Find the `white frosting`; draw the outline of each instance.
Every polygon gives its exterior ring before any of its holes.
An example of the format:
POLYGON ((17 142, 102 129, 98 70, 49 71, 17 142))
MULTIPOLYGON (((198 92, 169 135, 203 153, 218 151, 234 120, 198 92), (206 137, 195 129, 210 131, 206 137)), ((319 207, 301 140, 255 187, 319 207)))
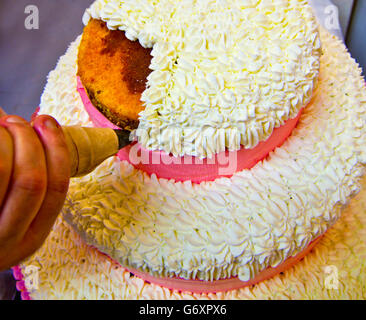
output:
POLYGON ((305 0, 245 0, 202 0, 198 1, 154 0, 96 0, 85 14, 83 20, 86 24, 90 17, 106 21, 108 28, 124 30, 130 40, 138 39, 143 47, 153 47, 150 67, 153 71, 148 78, 147 88, 141 96, 146 108, 140 115, 140 124, 136 134, 140 143, 150 150, 162 150, 175 156, 192 155, 204 158, 228 149, 232 151, 240 149, 241 145, 251 149, 269 137, 275 128, 297 115, 299 111, 311 98, 319 71, 320 43, 316 22, 311 8, 305 0))
MULTIPOLYGON (((346 204, 349 197, 359 191, 359 178, 363 172, 366 161, 366 92, 360 70, 350 57, 342 43, 322 30, 321 34, 324 47, 318 86, 313 99, 302 115, 298 126, 285 144, 252 169, 237 173, 231 178, 193 185, 189 182, 182 183, 149 177, 125 162, 121 163, 113 159, 106 162, 90 175, 72 182, 67 202, 63 211, 64 217, 85 240, 124 265, 166 276, 174 275, 186 278, 213 279, 238 275, 241 280, 248 280, 269 266, 275 266, 304 249, 314 239, 322 234, 339 219, 341 207, 346 204)), ((76 62, 79 38, 60 61, 55 71, 51 72, 41 103, 41 112, 53 115, 63 124, 91 125, 76 89, 76 62)))

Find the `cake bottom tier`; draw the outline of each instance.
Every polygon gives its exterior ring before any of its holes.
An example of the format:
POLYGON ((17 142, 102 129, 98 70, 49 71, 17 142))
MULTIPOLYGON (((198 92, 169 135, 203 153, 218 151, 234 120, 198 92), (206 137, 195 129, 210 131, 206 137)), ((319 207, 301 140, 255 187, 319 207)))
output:
POLYGON ((311 252, 304 259, 288 270, 256 285, 226 292, 204 294, 188 293, 170 289, 146 282, 131 273, 95 248, 87 245, 75 231, 60 217, 47 240, 40 250, 21 265, 15 272, 20 280, 17 288, 22 291, 23 298, 40 299, 366 299, 366 224, 366 176, 361 182, 362 190, 350 203, 344 211, 341 218, 332 228, 328 230, 311 252))

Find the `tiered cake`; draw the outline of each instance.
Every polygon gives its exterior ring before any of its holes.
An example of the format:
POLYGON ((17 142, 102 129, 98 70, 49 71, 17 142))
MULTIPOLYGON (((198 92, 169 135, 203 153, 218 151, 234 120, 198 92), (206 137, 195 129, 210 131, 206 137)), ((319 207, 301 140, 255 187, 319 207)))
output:
POLYGON ((120 31, 129 41, 138 40, 142 47, 152 49, 146 88, 141 94, 142 110, 137 118, 124 106, 117 103, 120 92, 111 88, 107 97, 99 86, 108 76, 107 67, 91 77, 80 71, 80 49, 85 39, 78 37, 50 74, 41 102, 40 113, 52 115, 63 124, 120 126, 139 124, 133 135, 140 151, 173 161, 189 156, 193 163, 183 165, 194 178, 169 169, 167 163, 134 163, 129 156, 133 147, 122 151, 118 157, 107 161, 90 175, 72 181, 64 209, 48 239, 40 250, 15 270, 24 298, 68 298, 74 299, 123 298, 127 299, 146 298, 347 298, 363 297, 362 287, 366 284, 365 255, 366 217, 366 193, 360 193, 341 215, 341 210, 360 189, 366 160, 366 88, 358 67, 342 43, 317 25, 307 2, 299 0, 249 1, 136 1, 98 0, 85 12, 84 21, 87 26, 96 21, 115 34, 120 31), (234 173, 219 175, 198 174, 221 152, 236 162, 234 173), (267 152, 256 157, 256 164, 244 165, 246 152, 261 145, 267 152), (26 271, 35 269, 40 273, 39 288, 30 288, 26 271), (335 290, 327 281, 328 269, 337 271, 338 282, 335 290), (269 142, 283 127, 291 128, 279 141, 269 142))

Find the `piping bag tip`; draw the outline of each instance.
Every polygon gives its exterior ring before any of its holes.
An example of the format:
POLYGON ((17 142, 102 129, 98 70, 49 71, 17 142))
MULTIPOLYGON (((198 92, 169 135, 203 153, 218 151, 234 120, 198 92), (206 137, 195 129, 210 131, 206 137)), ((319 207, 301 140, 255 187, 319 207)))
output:
POLYGON ((70 153, 71 167, 71 177, 78 177, 83 176, 93 171, 98 166, 108 158, 117 154, 119 150, 129 145, 132 141, 130 138, 132 132, 125 130, 116 130, 108 128, 91 128, 76 126, 69 127, 63 127, 63 131, 65 136, 67 145, 70 153))
POLYGON ((121 149, 122 149, 133 142, 131 141, 133 140, 131 136, 132 134, 130 131, 121 129, 114 129, 114 131, 116 134, 118 138, 118 148, 121 149))

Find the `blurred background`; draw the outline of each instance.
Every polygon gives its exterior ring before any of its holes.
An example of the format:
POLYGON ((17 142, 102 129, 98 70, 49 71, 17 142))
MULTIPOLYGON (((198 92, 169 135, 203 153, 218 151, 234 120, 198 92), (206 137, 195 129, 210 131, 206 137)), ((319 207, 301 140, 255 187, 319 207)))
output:
MULTIPOLYGON (((81 19, 86 8, 94 1, 92 0, 0 0, 0 105, 7 113, 19 115, 29 120, 31 115, 38 105, 50 70, 54 69, 58 59, 66 50, 68 46, 82 31, 83 27, 81 19), (39 28, 28 30, 26 26, 27 18, 34 11, 27 11, 30 5, 36 6, 39 13, 39 28)), ((317 7, 317 15, 323 16, 328 15, 331 31, 336 34, 344 40, 352 55, 366 71, 366 39, 365 35, 366 25, 366 0, 308 0, 317 7), (332 3, 338 7, 328 7, 332 3), (336 13, 336 21, 333 20, 336 13)), ((15 295, 15 283, 10 272, 2 272, 0 276, 0 299, 12 299, 15 295)), ((35 22, 28 20, 28 24, 35 22)))

